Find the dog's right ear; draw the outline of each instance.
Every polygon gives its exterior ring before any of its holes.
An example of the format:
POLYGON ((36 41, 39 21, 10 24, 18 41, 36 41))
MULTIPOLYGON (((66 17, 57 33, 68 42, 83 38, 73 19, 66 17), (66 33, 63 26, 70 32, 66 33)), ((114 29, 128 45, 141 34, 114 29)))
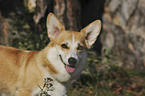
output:
POLYGON ((49 15, 47 17, 47 23, 46 21, 47 25, 46 23, 47 27, 47 30, 48 36, 50 39, 51 40, 52 40, 58 37, 62 30, 65 30, 64 26, 62 24, 53 13, 49 13, 49 15))

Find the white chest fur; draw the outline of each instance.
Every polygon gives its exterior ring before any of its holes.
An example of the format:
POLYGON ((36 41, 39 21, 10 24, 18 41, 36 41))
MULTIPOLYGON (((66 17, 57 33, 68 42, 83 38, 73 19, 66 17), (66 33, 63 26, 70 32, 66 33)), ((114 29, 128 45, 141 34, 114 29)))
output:
MULTIPOLYGON (((65 96, 66 94, 66 90, 65 86, 57 81, 56 82, 54 78, 53 81, 54 79, 53 83, 52 81, 53 85, 50 89, 52 89, 52 91, 47 91, 43 89, 43 90, 47 92, 47 94, 48 94, 52 96, 65 96)), ((38 88, 34 89, 34 91, 32 92, 32 96, 38 96, 41 94, 39 93, 43 93, 42 92, 40 88, 38 88)))

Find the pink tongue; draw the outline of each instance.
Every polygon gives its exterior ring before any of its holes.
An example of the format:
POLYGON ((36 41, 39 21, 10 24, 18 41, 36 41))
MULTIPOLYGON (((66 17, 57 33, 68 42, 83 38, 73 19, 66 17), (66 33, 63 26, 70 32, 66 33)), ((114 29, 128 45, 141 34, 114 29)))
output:
POLYGON ((70 73, 74 72, 75 70, 75 68, 70 67, 66 65, 66 71, 70 73))

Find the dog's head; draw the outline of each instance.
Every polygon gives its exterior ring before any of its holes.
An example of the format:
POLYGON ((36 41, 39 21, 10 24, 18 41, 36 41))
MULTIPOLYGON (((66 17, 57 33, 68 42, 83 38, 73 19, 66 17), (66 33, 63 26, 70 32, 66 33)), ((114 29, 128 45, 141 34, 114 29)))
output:
POLYGON ((97 20, 93 22, 85 28, 81 30, 81 32, 70 31, 66 30, 65 29, 64 27, 56 17, 56 16, 51 13, 50 13, 47 18, 47 27, 48 37, 50 38, 52 45, 56 47, 58 54, 58 56, 61 61, 65 66, 67 72, 72 73, 75 71, 76 66, 78 66, 82 59, 84 54, 89 49, 90 49, 93 44, 96 40, 101 28, 101 24, 100 20, 97 20))

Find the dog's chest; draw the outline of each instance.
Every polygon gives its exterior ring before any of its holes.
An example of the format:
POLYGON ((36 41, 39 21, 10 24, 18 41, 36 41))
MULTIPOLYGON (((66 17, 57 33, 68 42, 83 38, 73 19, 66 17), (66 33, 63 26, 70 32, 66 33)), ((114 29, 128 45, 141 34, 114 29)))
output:
POLYGON ((45 92, 46 94, 45 95, 48 94, 46 95, 57 96, 62 96, 66 95, 66 90, 65 86, 57 81, 54 80, 52 83, 53 86, 48 89, 52 89, 50 90, 49 90, 46 88, 42 88, 42 89, 37 87, 37 88, 33 90, 32 95, 33 96, 40 96, 38 95, 43 94, 44 95, 43 93, 45 92), (42 90, 43 90, 43 91, 42 92, 42 90))

